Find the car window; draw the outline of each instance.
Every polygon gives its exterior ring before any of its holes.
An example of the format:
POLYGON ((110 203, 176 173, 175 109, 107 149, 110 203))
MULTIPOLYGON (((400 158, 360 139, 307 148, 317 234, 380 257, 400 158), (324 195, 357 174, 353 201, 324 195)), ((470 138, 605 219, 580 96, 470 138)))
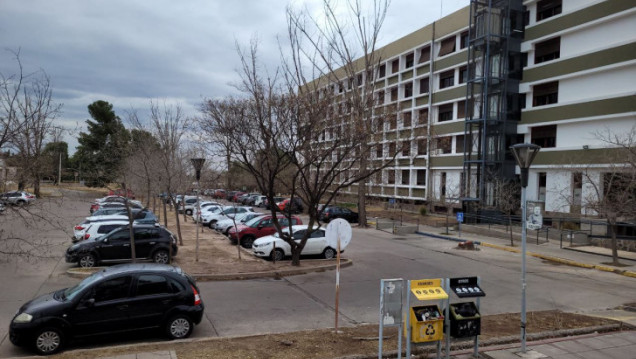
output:
POLYGON ((131 276, 123 276, 121 277, 115 278, 107 280, 96 285, 94 289, 94 297, 96 302, 101 302, 119 299, 123 298, 128 297, 129 289, 131 281, 131 276))
POLYGON ((306 230, 299 230, 293 234, 293 236, 295 240, 299 240, 302 239, 306 232, 306 230))
POLYGON ((168 294, 179 292, 179 288, 174 286, 172 282, 165 277, 160 275, 140 275, 137 284, 137 288, 136 295, 139 296, 147 295, 168 294))
POLYGON ((279 224, 282 226, 288 226, 288 222, 289 223, 287 218, 280 218, 279 220, 279 224))
POLYGON ((105 234, 110 232, 122 226, 121 224, 113 224, 111 225, 102 225, 97 229, 97 233, 101 234, 105 234))
POLYGON ((271 227, 273 226, 273 222, 272 219, 265 219, 260 222, 260 225, 263 227, 271 227))
POLYGON ((321 229, 319 229, 312 232, 313 233, 309 236, 312 238, 318 238, 325 237, 325 231, 321 229))
POLYGON ((140 239, 138 240, 147 239, 158 238, 159 236, 158 232, 154 229, 148 228, 136 228, 135 231, 135 239, 140 239))
POLYGON ((292 221, 293 225, 297 225, 298 223, 298 219, 296 218, 292 218, 292 221))

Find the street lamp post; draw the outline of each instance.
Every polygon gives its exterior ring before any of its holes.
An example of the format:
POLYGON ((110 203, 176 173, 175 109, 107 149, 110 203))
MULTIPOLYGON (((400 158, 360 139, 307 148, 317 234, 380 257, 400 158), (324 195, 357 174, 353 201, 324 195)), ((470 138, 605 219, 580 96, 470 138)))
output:
POLYGON ((520 325, 521 329, 521 352, 526 353, 526 232, 526 188, 528 184, 528 177, 529 169, 535 157, 541 148, 539 145, 523 143, 511 146, 510 148, 520 169, 521 177, 521 185, 522 189, 521 194, 522 216, 522 265, 521 288, 522 292, 521 305, 521 321, 520 325))
MULTIPOLYGON (((200 210, 201 212, 199 195, 200 193, 200 182, 201 170, 205 161, 205 158, 191 158, 191 162, 195 170, 196 179, 197 183, 197 212, 200 217, 200 210)), ((199 260, 199 222, 195 220, 196 228, 196 238, 195 257, 195 261, 198 262, 199 260)))

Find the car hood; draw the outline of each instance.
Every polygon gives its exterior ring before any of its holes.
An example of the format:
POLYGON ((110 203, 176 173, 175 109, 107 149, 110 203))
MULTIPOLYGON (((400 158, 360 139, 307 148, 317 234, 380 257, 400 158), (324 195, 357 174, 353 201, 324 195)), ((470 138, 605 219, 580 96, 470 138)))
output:
POLYGON ((249 228, 248 226, 240 224, 237 224, 236 228, 235 229, 233 225, 230 229, 230 232, 235 232, 235 231, 239 232, 247 228, 249 228))
POLYGON ((67 252, 79 251, 79 250, 92 248, 96 246, 97 246, 97 242, 98 238, 101 238, 101 236, 98 237, 85 239, 68 247, 67 252))
POLYGON ((54 299, 54 292, 42 295, 26 303, 20 308, 19 313, 25 312, 33 316, 34 319, 47 314, 51 311, 52 308, 58 308, 62 302, 54 299))
POLYGON ((253 243, 253 245, 260 245, 267 242, 281 241, 281 239, 280 238, 273 235, 269 235, 256 239, 253 243))

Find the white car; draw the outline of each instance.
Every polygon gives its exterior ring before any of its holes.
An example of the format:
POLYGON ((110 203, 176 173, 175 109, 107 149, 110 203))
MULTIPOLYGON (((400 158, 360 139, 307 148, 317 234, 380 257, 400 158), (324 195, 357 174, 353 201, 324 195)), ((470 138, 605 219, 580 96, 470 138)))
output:
POLYGON ((257 217, 264 216, 264 214, 256 212, 247 212, 236 215, 234 219, 230 218, 224 219, 217 221, 215 227, 216 231, 220 232, 227 235, 229 230, 235 224, 233 223, 239 224, 243 224, 248 221, 252 219, 257 217))
MULTIPOLYGON (((277 232, 276 234, 259 238, 255 240, 252 246, 253 254, 259 257, 266 257, 277 261, 283 259, 287 256, 291 256, 291 246, 281 238, 277 232)), ((326 259, 333 259, 336 255, 336 250, 327 244, 325 233, 325 229, 321 228, 317 228, 312 233, 300 255, 321 255, 326 259)), ((293 237, 296 241, 300 241, 303 237, 308 229, 308 225, 296 225, 291 227, 293 237)))
POLYGON ((112 220, 110 221, 96 222, 88 224, 86 228, 82 237, 74 241, 74 242, 91 238, 95 239, 100 237, 112 231, 113 230, 123 226, 127 226, 129 224, 128 220, 112 220))
MULTIPOLYGON (((191 214, 193 218, 198 218, 198 210, 199 204, 198 206, 196 202, 194 204, 190 205, 186 204, 185 209, 186 209, 186 213, 188 213, 188 209, 191 209, 191 214)), ((221 204, 217 202, 211 201, 201 201, 200 204, 201 210, 202 210, 207 207, 212 206, 221 206, 221 204)))
POLYGON ((264 207, 266 198, 268 197, 261 195, 259 196, 257 196, 254 201, 254 206, 260 207, 264 207))
POLYGON ((209 227, 213 229, 217 222, 220 220, 234 217, 236 214, 248 212, 254 212, 253 207, 241 206, 225 206, 221 212, 215 213, 204 212, 201 216, 201 220, 203 224, 207 224, 209 227))
POLYGON ((83 239, 86 232, 90 225, 97 222, 116 221, 124 221, 128 222, 128 215, 104 215, 102 216, 94 216, 88 217, 83 221, 79 224, 74 227, 74 234, 72 237, 73 242, 75 242, 83 239))
POLYGON ((197 222, 201 221, 204 225, 207 225, 211 215, 212 214, 218 213, 222 211, 224 207, 217 205, 210 205, 212 206, 208 206, 201 209, 201 215, 200 217, 198 213, 193 213, 193 219, 196 223, 197 222))

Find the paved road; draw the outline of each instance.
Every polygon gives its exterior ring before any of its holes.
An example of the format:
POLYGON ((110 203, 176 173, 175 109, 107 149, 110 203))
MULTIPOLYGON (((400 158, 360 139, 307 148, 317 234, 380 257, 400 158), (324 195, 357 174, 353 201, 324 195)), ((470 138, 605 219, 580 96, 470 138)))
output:
MULTIPOLYGON (((398 237, 372 229, 355 229, 353 239, 345 254, 355 265, 342 269, 339 315, 339 324, 343 326, 378 322, 379 284, 381 278, 396 278, 415 279, 481 275, 483 288, 488 295, 482 300, 482 314, 520 312, 520 258, 518 254, 482 247, 480 251, 462 251, 455 249, 455 243, 416 235, 398 237)), ((193 337, 246 335, 261 333, 282 332, 335 326, 335 272, 329 271, 279 279, 265 279, 217 282, 199 282, 206 305, 206 318, 194 332, 193 337)), ((42 224, 38 227, 16 227, 18 232, 33 238, 45 234, 55 244, 47 250, 53 258, 29 263, 15 259, 0 265, 0 281, 3 288, 11 288, 0 292, 0 357, 23 356, 31 354, 11 345, 6 335, 10 319, 22 303, 40 294, 72 285, 78 281, 63 274, 71 266, 62 259, 62 252, 69 243, 70 229, 87 213, 89 198, 68 198, 42 205, 54 208, 57 214, 56 225, 65 228, 67 233, 55 230, 51 224, 42 224)), ((560 309, 567 311, 587 312, 608 309, 632 301, 636 296, 636 280, 608 273, 545 263, 536 258, 528 258, 528 310, 560 309)), ((7 227, 7 215, 0 219, 3 229, 7 227)))

